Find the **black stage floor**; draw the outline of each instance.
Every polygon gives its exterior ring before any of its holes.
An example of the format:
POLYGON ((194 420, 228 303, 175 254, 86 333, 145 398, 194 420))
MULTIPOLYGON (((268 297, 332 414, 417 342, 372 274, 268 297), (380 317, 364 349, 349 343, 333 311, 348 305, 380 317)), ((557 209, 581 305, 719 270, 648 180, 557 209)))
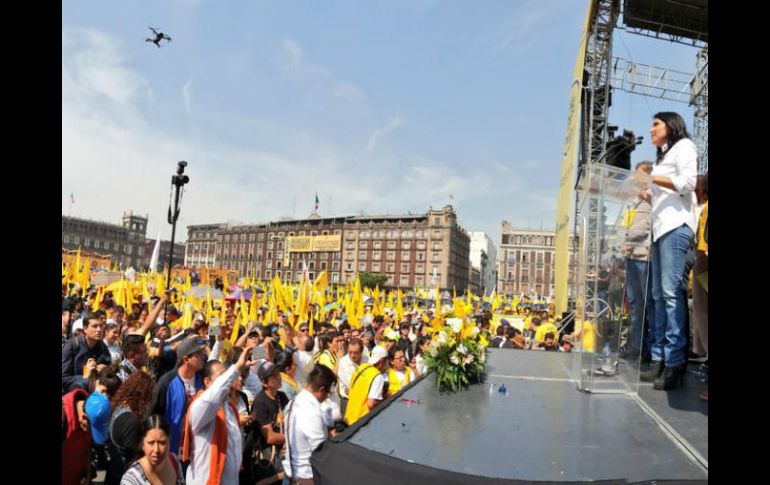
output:
POLYGON ((708 405, 697 400, 698 386, 669 393, 653 390, 650 384, 641 384, 638 397, 622 394, 590 394, 578 391, 572 375, 572 354, 493 349, 488 360, 486 382, 456 394, 439 394, 431 374, 405 390, 363 425, 354 427, 342 437, 346 442, 404 462, 467 475, 527 481, 582 481, 624 479, 630 481, 661 480, 707 480, 708 405), (507 388, 507 395, 498 392, 501 384, 507 388), (420 401, 412 403, 401 399, 420 401))

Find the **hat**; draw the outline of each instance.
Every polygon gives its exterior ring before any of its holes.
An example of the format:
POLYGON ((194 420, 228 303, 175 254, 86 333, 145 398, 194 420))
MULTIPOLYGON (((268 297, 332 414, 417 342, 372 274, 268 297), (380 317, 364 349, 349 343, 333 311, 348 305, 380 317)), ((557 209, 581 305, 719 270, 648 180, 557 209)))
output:
POLYGON ((504 325, 509 325, 510 327, 510 323, 506 318, 505 320, 504 318, 500 320, 501 324, 504 325))
POLYGON ((270 361, 264 361, 258 368, 257 372, 259 380, 264 381, 272 375, 279 371, 278 370, 275 364, 270 361))
POLYGON ((384 347, 379 346, 375 346, 370 355, 368 361, 369 364, 375 365, 381 360, 387 357, 387 352, 384 347))
POLYGON ((178 348, 176 352, 179 360, 185 356, 189 356, 199 351, 204 349, 207 345, 207 341, 203 339, 199 338, 190 338, 182 341, 178 348))
POLYGON ((395 331, 391 328, 387 328, 383 335, 384 338, 390 340, 399 340, 400 336, 398 332, 395 331))
POLYGON ((526 342, 524 338, 521 334, 516 334, 513 339, 513 343, 518 347, 516 348, 524 348, 526 344, 526 342))
POLYGON ((108 435, 108 428, 110 417, 110 404, 108 399, 97 390, 86 400, 85 407, 85 412, 89 420, 93 439, 98 444, 103 444, 107 441, 108 435))

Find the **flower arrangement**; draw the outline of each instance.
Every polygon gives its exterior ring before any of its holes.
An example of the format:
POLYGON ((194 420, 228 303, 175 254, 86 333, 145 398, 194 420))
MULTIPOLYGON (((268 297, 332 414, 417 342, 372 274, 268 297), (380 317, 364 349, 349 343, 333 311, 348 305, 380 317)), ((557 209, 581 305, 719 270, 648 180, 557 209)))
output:
POLYGON ((471 382, 478 381, 485 368, 486 350, 482 342, 478 327, 471 321, 458 318, 448 318, 443 328, 434 333, 425 361, 428 368, 436 374, 436 384, 439 388, 455 392, 459 389, 467 387, 471 382))

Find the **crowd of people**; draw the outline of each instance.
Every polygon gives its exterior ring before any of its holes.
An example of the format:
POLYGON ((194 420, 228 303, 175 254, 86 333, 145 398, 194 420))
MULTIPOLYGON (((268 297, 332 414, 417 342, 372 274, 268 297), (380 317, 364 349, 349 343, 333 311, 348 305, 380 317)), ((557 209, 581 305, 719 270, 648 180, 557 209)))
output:
MULTIPOLYGON (((374 313, 368 304, 361 319, 348 321, 344 306, 320 314, 318 305, 310 304, 307 315, 270 310, 262 302, 257 319, 244 318, 254 314, 242 298, 240 308, 223 300, 212 311, 197 311, 180 326, 184 312, 171 303, 172 290, 134 300, 122 307, 109 291, 62 287, 62 484, 90 483, 97 469, 105 471, 105 484, 313 484, 310 454, 326 439, 344 431, 386 400, 428 372, 425 356, 432 338, 435 307, 402 312, 400 295, 397 312, 389 308, 374 313)), ((700 355, 707 356, 708 176, 695 177, 694 147, 679 116, 659 112, 652 127, 653 141, 660 149, 658 162, 638 164, 636 179, 648 185, 639 198, 627 236, 624 294, 630 311, 631 331, 624 356, 639 356, 651 364, 640 379, 654 382, 655 389, 674 389, 686 370, 688 344, 700 355), (692 332, 688 332, 687 281, 694 301, 692 332), (695 205, 702 205, 701 216, 693 217, 695 205)), ((525 303, 500 309, 511 315, 498 320, 477 304, 473 314, 483 342, 491 348, 572 352, 576 333, 547 307, 525 303)))
MULTIPOLYGON (((351 325, 343 308, 331 310, 318 322, 309 317, 320 309, 312 304, 306 317, 277 310, 277 320, 266 325, 256 320, 239 326, 236 306, 223 300, 215 313, 224 319, 196 312, 187 328, 180 325, 182 312, 170 303, 171 291, 124 308, 116 303, 111 292, 71 292, 65 287, 62 294, 62 439, 63 483, 76 484, 92 479, 97 469, 104 470, 106 484, 185 483, 312 483, 311 452, 328 437, 336 435, 428 371, 424 360, 431 338, 434 309, 422 308, 406 312, 402 321, 390 307, 375 315, 367 304, 360 326, 351 325)), ((527 328, 517 329, 505 318, 491 329, 492 312, 476 309, 475 319, 490 347, 569 351, 570 343, 560 344, 558 328, 545 307, 539 309, 525 304, 511 310, 527 328)))

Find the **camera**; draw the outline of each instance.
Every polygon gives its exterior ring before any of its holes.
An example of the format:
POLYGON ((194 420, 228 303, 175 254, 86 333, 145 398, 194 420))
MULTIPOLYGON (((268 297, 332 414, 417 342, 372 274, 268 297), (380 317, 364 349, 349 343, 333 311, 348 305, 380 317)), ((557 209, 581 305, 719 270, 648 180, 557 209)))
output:
POLYGON ((187 165, 187 161, 180 161, 178 164, 177 171, 176 175, 172 175, 172 185, 179 187, 181 187, 188 183, 190 180, 187 175, 183 175, 185 168, 187 165))

